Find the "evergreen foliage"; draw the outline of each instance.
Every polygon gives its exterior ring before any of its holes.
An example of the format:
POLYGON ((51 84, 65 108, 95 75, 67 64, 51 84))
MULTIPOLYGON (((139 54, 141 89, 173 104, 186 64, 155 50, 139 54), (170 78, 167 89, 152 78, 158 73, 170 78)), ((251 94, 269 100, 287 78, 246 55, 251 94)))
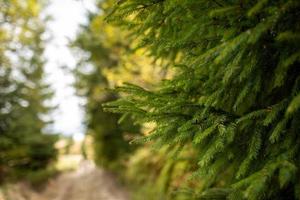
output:
POLYGON ((150 56, 156 59, 163 59, 176 69, 174 77, 164 81, 154 90, 147 90, 136 85, 129 84, 116 88, 117 91, 126 94, 122 99, 104 105, 107 111, 130 114, 139 122, 153 122, 157 125, 153 132, 141 140, 145 141, 153 140, 162 145, 176 146, 180 145, 184 146, 192 144, 198 152, 197 160, 198 168, 194 174, 203 183, 201 188, 194 190, 194 198, 202 199, 300 199, 299 169, 300 165, 299 139, 300 119, 300 73, 299 68, 300 52, 299 48, 300 28, 300 2, 296 0, 260 0, 250 1, 218 0, 214 1, 194 0, 126 0, 118 2, 108 15, 107 20, 116 25, 127 28, 130 33, 129 39, 133 44, 138 41, 136 48, 146 48, 150 56))
POLYGON ((45 128, 51 122, 44 119, 46 114, 50 112, 52 108, 44 103, 52 97, 52 92, 49 87, 44 81, 44 73, 43 68, 44 64, 43 53, 44 48, 41 36, 44 32, 44 28, 39 17, 41 2, 37 1, 18 1, 2 0, 0 3, 0 22, 0 89, 0 181, 18 178, 29 178, 35 176, 35 172, 45 170, 56 157, 56 150, 53 146, 57 139, 55 135, 45 134, 45 128))

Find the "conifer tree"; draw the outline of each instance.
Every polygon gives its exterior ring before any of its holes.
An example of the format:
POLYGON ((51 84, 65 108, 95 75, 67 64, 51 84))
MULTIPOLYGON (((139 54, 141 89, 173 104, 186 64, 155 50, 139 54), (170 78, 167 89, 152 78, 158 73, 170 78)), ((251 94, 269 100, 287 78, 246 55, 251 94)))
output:
POLYGON ((198 169, 193 173, 203 187, 194 189, 194 198, 199 199, 300 199, 300 154, 299 150, 300 140, 299 134, 300 126, 300 73, 299 69, 300 53, 300 12, 300 2, 296 0, 236 0, 215 0, 211 1, 199 0, 125 0, 118 2, 108 15, 107 20, 113 24, 127 28, 130 33, 130 41, 138 42, 137 48, 147 48, 150 56, 170 63, 176 71, 175 75, 170 79, 162 81, 155 90, 147 90, 137 85, 127 84, 115 90, 126 94, 122 99, 106 104, 105 107, 108 111, 133 115, 138 122, 154 122, 157 126, 152 132, 141 141, 153 140, 163 145, 176 146, 185 146, 191 144, 198 152, 198 169))
POLYGON ((107 32, 103 30, 107 27, 101 26, 103 15, 98 15, 90 14, 89 19, 90 20, 87 26, 82 27, 81 31, 78 35, 76 40, 73 45, 78 48, 82 51, 87 52, 89 56, 83 56, 81 61, 79 61, 78 66, 74 73, 77 79, 75 86, 77 89, 77 94, 86 100, 84 107, 86 115, 86 134, 91 135, 93 139, 94 160, 98 166, 114 170, 122 168, 129 153, 135 149, 133 145, 129 146, 129 141, 125 138, 133 134, 138 133, 139 127, 132 124, 132 120, 129 118, 124 119, 122 123, 118 124, 120 116, 119 114, 109 113, 103 111, 101 104, 107 102, 118 99, 117 93, 106 90, 109 86, 108 80, 104 74, 105 69, 117 68, 119 63, 119 58, 118 49, 123 47, 124 44, 118 40, 112 41, 108 39, 107 32), (101 27, 103 34, 98 36, 97 28, 101 27))
POLYGON ((52 107, 45 105, 45 101, 51 99, 52 95, 52 91, 44 81, 44 61, 43 57, 44 43, 41 36, 44 32, 44 26, 39 17, 40 9, 42 5, 40 1, 12 1, 0 1, 0 6, 1 12, 0 17, 1 21, 0 28, 0 118, 0 181, 5 181, 11 178, 25 178, 40 170, 45 170, 51 161, 55 160, 56 154, 56 150, 53 145, 56 141, 56 136, 46 134, 45 127, 51 122, 44 119, 45 115, 49 113, 52 107))

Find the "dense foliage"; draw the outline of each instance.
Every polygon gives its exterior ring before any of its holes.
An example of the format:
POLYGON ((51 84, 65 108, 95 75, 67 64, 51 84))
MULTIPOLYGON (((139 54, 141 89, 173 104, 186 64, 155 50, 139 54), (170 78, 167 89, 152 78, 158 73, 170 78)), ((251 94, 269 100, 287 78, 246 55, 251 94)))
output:
POLYGON ((139 122, 153 122, 157 125, 152 132, 142 140, 146 141, 153 140, 159 144, 174 147, 191 145, 197 152, 197 168, 194 172, 194 177, 202 183, 192 191, 193 198, 212 199, 300 199, 299 170, 300 156, 299 149, 300 109, 299 32, 300 28, 299 17, 300 2, 296 0, 263 0, 259 1, 225 0, 210 1, 198 0, 127 0, 118 2, 108 15, 107 20, 130 31, 129 40, 139 48, 146 48, 150 56, 156 59, 163 59, 176 69, 174 77, 164 81, 154 90, 147 90, 135 85, 128 84, 116 89, 126 95, 121 99, 105 105, 107 110, 132 115, 139 122))
POLYGON ((50 88, 44 81, 44 68, 43 49, 44 51, 42 36, 44 32, 43 24, 39 16, 42 5, 40 1, 31 0, 27 1, 16 0, 12 1, 8 0, 0 0, 0 61, 0 181, 30 176, 32 177, 40 170, 45 170, 51 161, 55 159, 56 155, 54 144, 57 136, 45 134, 45 128, 50 121, 45 119, 45 115, 50 112, 51 107, 46 105, 45 101, 50 99, 52 95, 50 88))

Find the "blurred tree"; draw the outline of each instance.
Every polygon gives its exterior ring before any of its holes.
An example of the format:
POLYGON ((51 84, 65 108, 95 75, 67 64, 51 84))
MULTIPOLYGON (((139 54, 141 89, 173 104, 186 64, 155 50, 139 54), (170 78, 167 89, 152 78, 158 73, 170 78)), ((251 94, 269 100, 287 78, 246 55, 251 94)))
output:
POLYGON ((33 0, 24 1, 18 0, 1 0, 0 3, 0 43, 0 127, 0 177, 1 181, 11 178, 16 178, 25 177, 32 172, 45 169, 56 156, 56 151, 54 147, 56 140, 56 136, 45 134, 45 128, 51 121, 47 120, 46 115, 51 111, 52 107, 46 105, 46 101, 52 98, 52 92, 49 87, 44 81, 44 65, 43 52, 44 48, 43 44, 42 35, 44 32, 44 26, 39 16, 40 10, 43 5, 41 1, 33 0))
POLYGON ((299 145, 300 103, 299 38, 300 30, 299 15, 300 2, 296 0, 283 1, 279 0, 245 1, 220 0, 216 1, 192 0, 128 0, 119 2, 108 13, 108 21, 126 28, 130 33, 127 42, 137 43, 137 48, 146 48, 151 56, 169 62, 176 70, 175 76, 163 82, 154 90, 147 90, 135 85, 129 84, 116 89, 126 95, 119 100, 106 104, 106 109, 112 112, 130 114, 139 122, 156 122, 156 128, 143 141, 155 140, 162 145, 166 144, 172 147, 192 145, 198 152, 197 159, 198 169, 194 173, 202 182, 201 187, 194 188, 187 199, 286 199, 300 199, 299 169, 300 159, 299 145))
POLYGON ((129 144, 129 141, 132 136, 139 133, 139 126, 133 125, 131 119, 126 117, 118 124, 118 120, 121 115, 104 112, 100 104, 117 99, 119 97, 115 93, 107 90, 109 83, 104 73, 104 69, 110 69, 117 68, 121 59, 121 51, 128 48, 128 44, 119 39, 117 32, 109 26, 106 26, 102 21, 103 16, 90 14, 89 22, 87 26, 83 27, 81 31, 73 45, 85 54, 80 62, 75 72, 77 79, 76 86, 78 95, 84 97, 86 101, 85 107, 86 117, 87 133, 93 137, 94 159, 97 165, 112 169, 120 169, 120 167, 124 167, 124 162, 128 156, 128 154, 134 150, 135 146, 129 144), (112 32, 115 32, 115 37, 111 37, 112 32))

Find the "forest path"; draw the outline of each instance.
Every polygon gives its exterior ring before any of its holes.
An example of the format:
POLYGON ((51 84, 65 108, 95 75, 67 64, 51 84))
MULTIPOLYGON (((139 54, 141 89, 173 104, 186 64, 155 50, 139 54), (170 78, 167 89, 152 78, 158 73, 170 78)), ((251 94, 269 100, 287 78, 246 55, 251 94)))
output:
POLYGON ((94 164, 90 161, 83 161, 81 163, 76 171, 67 172, 62 174, 55 178, 49 181, 44 190, 40 192, 36 192, 29 189, 24 185, 20 185, 9 193, 10 199, 8 196, 7 200, 74 200, 128 200, 129 196, 128 192, 117 183, 116 178, 111 174, 101 169, 96 168, 94 164))

